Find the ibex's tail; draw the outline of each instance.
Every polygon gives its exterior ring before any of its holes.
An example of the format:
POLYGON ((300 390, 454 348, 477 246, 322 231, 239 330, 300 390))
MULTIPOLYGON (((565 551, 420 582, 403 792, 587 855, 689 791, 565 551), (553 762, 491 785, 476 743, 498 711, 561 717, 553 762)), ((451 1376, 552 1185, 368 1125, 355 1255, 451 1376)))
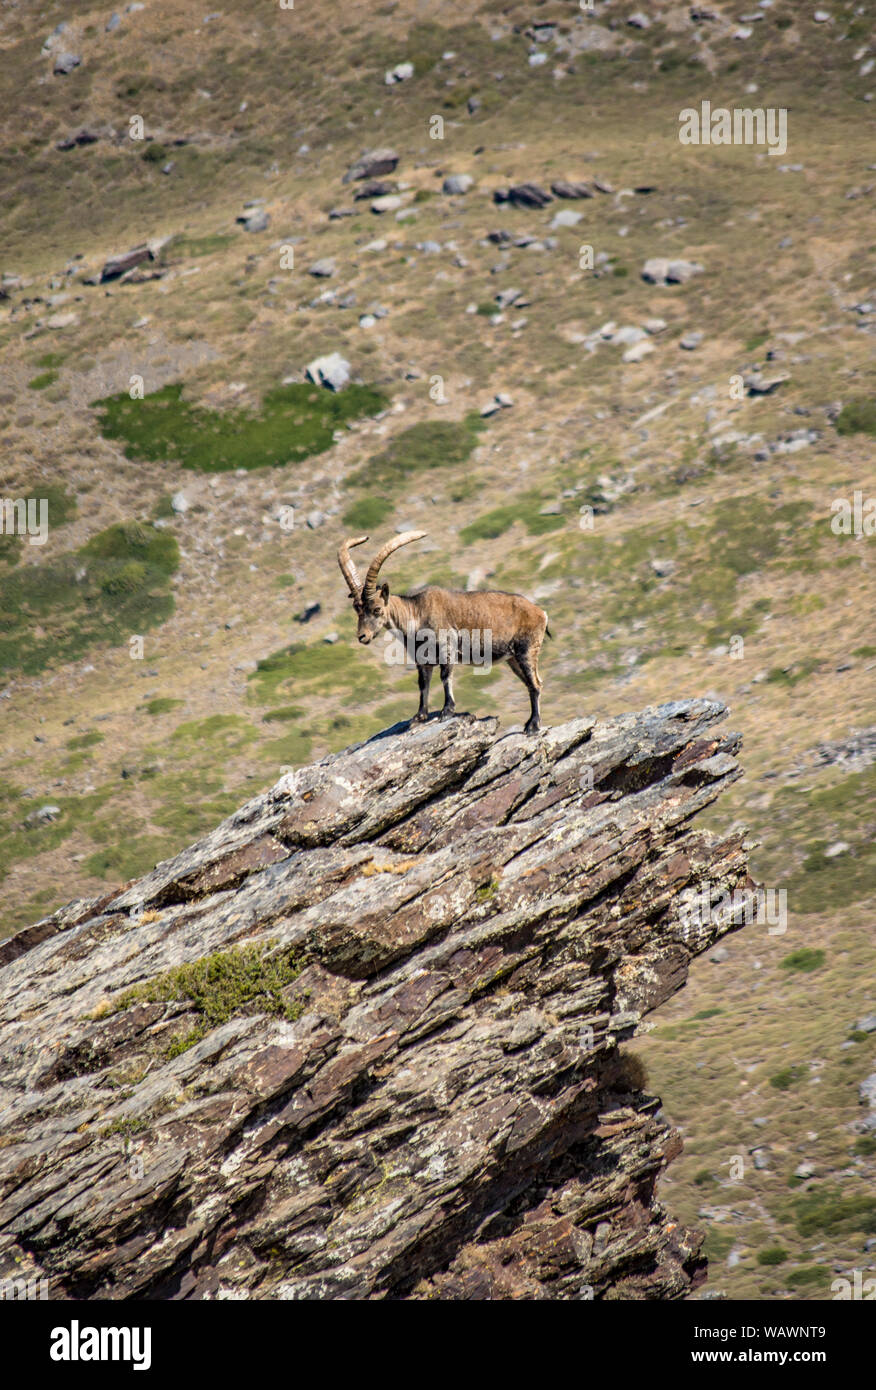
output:
POLYGON ((545 633, 546 636, 552 639, 553 639, 553 635, 550 630, 548 626, 546 626, 545 633))

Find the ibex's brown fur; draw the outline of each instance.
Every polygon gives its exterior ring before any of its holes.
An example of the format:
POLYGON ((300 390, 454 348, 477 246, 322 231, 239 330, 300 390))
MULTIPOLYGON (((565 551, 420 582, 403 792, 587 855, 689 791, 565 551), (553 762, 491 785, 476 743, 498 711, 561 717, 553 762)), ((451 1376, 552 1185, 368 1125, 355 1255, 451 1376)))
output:
POLYGON ((450 716, 455 708, 452 685, 453 668, 457 663, 507 660, 511 669, 528 688, 532 710, 524 731, 531 734, 540 728, 539 698, 543 683, 538 668, 538 657, 547 630, 548 614, 521 595, 501 591, 465 592, 429 586, 413 595, 390 595, 388 583, 377 585, 377 576, 384 561, 401 546, 424 537, 424 532, 407 532, 384 544, 369 567, 364 582, 360 580, 348 550, 369 540, 366 536, 345 540, 337 555, 358 616, 358 642, 368 644, 384 629, 400 634, 417 665, 419 684, 419 709, 412 722, 422 722, 428 718, 429 688, 435 665, 439 666, 446 699, 440 717, 450 716))

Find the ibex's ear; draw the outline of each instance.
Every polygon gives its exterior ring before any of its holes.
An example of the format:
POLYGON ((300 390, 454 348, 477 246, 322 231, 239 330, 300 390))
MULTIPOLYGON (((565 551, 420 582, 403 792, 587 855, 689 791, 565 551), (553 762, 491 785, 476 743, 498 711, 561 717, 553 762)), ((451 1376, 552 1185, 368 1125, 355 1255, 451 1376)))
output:
POLYGON ((387 602, 389 597, 390 591, 388 582, 384 582, 378 587, 384 601, 387 602))

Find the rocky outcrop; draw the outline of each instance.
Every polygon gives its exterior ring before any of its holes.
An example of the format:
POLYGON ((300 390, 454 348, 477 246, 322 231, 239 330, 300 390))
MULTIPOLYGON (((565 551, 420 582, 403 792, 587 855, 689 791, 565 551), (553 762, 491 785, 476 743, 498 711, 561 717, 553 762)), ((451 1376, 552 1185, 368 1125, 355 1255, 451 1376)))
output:
POLYGON ((699 1235, 672 1223, 653 1196, 657 1175, 681 1148, 636 1060, 622 1048, 644 1017, 684 985, 690 960, 732 925, 688 922, 677 908, 684 889, 710 882, 716 893, 748 884, 743 839, 694 830, 691 819, 737 776, 737 736, 716 729, 723 706, 689 700, 598 723, 582 718, 530 738, 469 716, 396 729, 282 778, 192 848, 103 899, 73 904, 0 946, 2 1113, 0 1117, 0 1276, 47 1277, 51 1298, 680 1298, 703 1276, 699 1235))

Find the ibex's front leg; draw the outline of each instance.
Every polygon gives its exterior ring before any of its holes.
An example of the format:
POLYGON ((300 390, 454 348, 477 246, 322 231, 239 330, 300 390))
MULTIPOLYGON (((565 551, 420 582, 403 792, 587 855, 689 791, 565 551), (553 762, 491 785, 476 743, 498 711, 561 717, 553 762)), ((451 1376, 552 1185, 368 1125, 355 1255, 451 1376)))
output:
POLYGON ((419 692, 419 706, 418 711, 411 721, 412 724, 424 722, 428 719, 429 691, 434 665, 417 665, 419 692))

